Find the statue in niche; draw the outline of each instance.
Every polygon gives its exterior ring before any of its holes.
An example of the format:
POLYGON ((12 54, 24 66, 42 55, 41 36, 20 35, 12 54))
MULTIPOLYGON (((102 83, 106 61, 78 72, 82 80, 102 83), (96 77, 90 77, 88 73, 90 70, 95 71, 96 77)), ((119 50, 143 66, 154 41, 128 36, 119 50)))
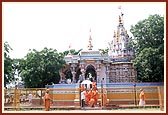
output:
POLYGON ((90 81, 93 82, 93 78, 91 73, 90 72, 88 76, 90 81))

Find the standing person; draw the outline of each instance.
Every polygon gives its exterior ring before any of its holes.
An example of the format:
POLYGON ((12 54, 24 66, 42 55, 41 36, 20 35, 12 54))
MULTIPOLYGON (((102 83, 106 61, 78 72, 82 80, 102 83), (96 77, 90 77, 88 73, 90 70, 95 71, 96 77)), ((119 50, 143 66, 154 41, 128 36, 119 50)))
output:
POLYGON ((95 100, 94 99, 94 93, 93 89, 90 89, 89 93, 90 97, 89 105, 90 107, 94 107, 95 100))
POLYGON ((98 91, 97 87, 94 87, 93 89, 94 95, 93 99, 94 97, 94 105, 97 105, 98 99, 98 91))
POLYGON ((22 99, 23 97, 23 103, 27 102, 26 101, 26 94, 24 92, 22 99))
POLYGON ((30 91, 28 96, 29 104, 32 103, 32 98, 33 96, 31 92, 30 91))
POLYGON ((37 93, 40 98, 41 96, 41 90, 38 90, 37 93))
POLYGON ((97 104, 98 98, 98 92, 96 87, 94 87, 89 91, 90 97, 89 106, 92 107, 93 107, 97 104))
POLYGON ((20 103, 24 102, 23 101, 23 94, 21 94, 20 97, 20 103))
POLYGON ((81 107, 84 107, 84 101, 85 97, 84 92, 83 90, 81 93, 81 107))
POLYGON ((81 82, 85 80, 84 76, 85 77, 82 73, 79 77, 78 83, 83 83, 81 82))
POLYGON ((50 103, 51 97, 50 99, 49 89, 47 89, 43 99, 44 100, 45 110, 48 111, 50 110, 50 103))
POLYGON ((140 98, 139 102, 139 106, 145 106, 146 103, 145 102, 146 99, 145 94, 143 90, 144 89, 140 89, 139 100, 140 98))
POLYGON ((105 106, 107 102, 107 90, 104 89, 103 94, 103 106, 105 106))
POLYGON ((89 104, 89 100, 90 100, 87 88, 86 87, 84 92, 85 100, 85 104, 88 105, 89 104))
POLYGON ((83 74, 79 75, 79 78, 78 83, 80 83, 85 80, 85 70, 83 69, 81 69, 81 73, 83 74))

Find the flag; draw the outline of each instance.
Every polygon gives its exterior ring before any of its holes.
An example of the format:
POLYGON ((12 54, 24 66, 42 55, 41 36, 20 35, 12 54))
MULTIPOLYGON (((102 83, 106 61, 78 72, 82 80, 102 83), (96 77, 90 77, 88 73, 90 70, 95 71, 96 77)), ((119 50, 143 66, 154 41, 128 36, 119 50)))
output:
POLYGON ((71 48, 71 44, 69 44, 69 50, 71 48))
POLYGON ((123 16, 124 15, 121 11, 121 16, 123 16))
POLYGON ((118 9, 122 10, 121 9, 121 5, 117 7, 119 8, 118 9))

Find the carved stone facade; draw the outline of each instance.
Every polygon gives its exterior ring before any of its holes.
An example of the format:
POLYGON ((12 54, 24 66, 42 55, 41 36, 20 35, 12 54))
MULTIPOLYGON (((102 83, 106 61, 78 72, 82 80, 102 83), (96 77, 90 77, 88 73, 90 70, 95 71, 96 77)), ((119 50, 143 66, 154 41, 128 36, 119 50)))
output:
POLYGON ((63 73, 66 69, 70 69, 72 74, 72 83, 76 83, 80 82, 80 74, 84 75, 84 79, 89 79, 98 83, 101 83, 101 79, 102 81, 103 77, 106 83, 125 82, 134 82, 136 79, 136 71, 134 67, 133 66, 132 60, 134 57, 134 50, 129 46, 128 48, 128 44, 131 39, 127 33, 127 31, 124 27, 123 20, 123 14, 119 16, 119 22, 117 28, 117 32, 118 33, 114 32, 114 36, 112 40, 109 44, 109 51, 107 55, 104 55, 97 51, 92 50, 93 46, 92 43, 92 39, 91 34, 89 38, 88 50, 83 50, 77 55, 72 55, 70 52, 66 57, 65 55, 65 59, 67 66, 60 72, 63 73))

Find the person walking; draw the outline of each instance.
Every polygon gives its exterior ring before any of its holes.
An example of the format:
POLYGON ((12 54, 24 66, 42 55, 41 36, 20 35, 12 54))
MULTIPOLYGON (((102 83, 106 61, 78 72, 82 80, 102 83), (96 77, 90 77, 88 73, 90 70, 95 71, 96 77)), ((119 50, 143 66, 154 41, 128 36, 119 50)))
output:
POLYGON ((145 101, 146 99, 145 94, 143 90, 144 89, 140 89, 139 100, 140 98, 139 102, 139 106, 142 106, 140 107, 145 106, 146 102, 145 101))
POLYGON ((50 99, 49 89, 47 89, 43 99, 44 99, 45 110, 48 111, 50 110, 50 103, 51 97, 50 99))

